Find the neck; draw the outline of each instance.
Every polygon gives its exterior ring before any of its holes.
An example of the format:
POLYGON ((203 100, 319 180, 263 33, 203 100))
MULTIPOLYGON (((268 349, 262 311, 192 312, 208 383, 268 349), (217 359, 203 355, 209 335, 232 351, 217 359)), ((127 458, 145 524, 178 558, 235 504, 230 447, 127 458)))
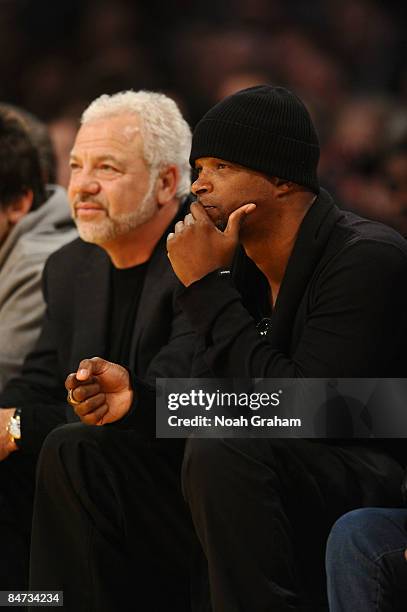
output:
POLYGON ((269 210, 266 220, 253 227, 251 232, 247 231, 247 237, 242 235, 242 244, 246 253, 255 263, 267 278, 271 292, 271 302, 274 307, 283 280, 290 256, 293 250, 301 224, 307 212, 317 197, 308 195, 304 198, 296 198, 291 202, 269 210))
POLYGON ((114 266, 121 269, 128 268, 144 263, 150 259, 155 247, 163 235, 168 226, 177 214, 179 205, 179 201, 176 199, 160 208, 151 219, 115 240, 111 242, 100 245, 108 254, 114 266))

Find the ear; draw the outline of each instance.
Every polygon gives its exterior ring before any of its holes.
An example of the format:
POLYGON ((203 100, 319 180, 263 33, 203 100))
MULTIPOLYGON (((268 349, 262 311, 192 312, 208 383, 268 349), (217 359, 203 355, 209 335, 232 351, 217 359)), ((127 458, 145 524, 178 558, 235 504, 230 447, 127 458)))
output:
POLYGON ((290 181, 276 177, 272 177, 271 181, 276 189, 276 194, 275 194, 277 198, 284 198, 288 195, 290 195, 296 191, 297 191, 297 186, 290 181))
POLYGON ((11 225, 15 225, 26 215, 30 212, 33 202, 33 190, 28 190, 26 192, 11 203, 6 207, 6 212, 8 220, 11 225))
POLYGON ((178 187, 179 179, 179 168, 175 165, 169 165, 160 171, 157 181, 156 194, 158 205, 163 206, 173 201, 178 187))

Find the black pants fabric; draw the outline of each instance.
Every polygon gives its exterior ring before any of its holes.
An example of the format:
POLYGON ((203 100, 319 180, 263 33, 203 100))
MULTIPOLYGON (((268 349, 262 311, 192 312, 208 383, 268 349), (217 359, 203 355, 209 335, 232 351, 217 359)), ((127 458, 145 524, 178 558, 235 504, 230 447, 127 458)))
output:
POLYGON ((325 545, 331 526, 340 515, 353 508, 370 505, 397 506, 401 504, 400 489, 402 470, 400 465, 381 451, 359 447, 344 447, 304 440, 226 439, 191 439, 187 442, 183 470, 183 489, 192 514, 194 525, 206 557, 213 612, 275 612, 327 610, 324 565, 325 545))
POLYGON ((188 510, 181 493, 180 476, 184 445, 182 440, 159 440, 142 438, 134 431, 123 431, 110 426, 92 427, 78 423, 60 427, 48 436, 41 451, 38 465, 36 499, 34 508, 30 576, 30 588, 38 590, 62 590, 64 594, 64 610, 73 612, 168 611, 186 612, 190 610, 190 569, 195 537, 188 510))
POLYGON ((26 590, 28 586, 29 553, 34 490, 36 458, 32 455, 27 455, 18 451, 9 455, 4 461, 0 462, 0 590, 26 590))

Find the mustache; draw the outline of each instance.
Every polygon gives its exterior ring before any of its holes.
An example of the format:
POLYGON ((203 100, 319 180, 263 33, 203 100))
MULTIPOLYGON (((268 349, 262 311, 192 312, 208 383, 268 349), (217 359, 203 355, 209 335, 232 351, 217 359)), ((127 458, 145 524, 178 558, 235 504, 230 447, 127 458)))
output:
POLYGON ((196 198, 195 202, 196 202, 200 204, 205 207, 206 206, 211 206, 217 208, 218 208, 217 204, 207 201, 205 201, 200 198, 196 198))

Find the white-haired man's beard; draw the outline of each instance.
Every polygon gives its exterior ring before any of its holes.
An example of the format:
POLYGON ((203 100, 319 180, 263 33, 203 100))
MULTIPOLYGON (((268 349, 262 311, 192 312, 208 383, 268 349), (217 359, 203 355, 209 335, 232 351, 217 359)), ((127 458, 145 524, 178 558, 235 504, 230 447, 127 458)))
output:
MULTIPOLYGON (((74 215, 74 219, 78 230, 79 235, 84 241, 100 245, 110 242, 128 233, 152 218, 157 208, 156 198, 153 195, 156 177, 152 175, 148 189, 143 199, 135 210, 128 213, 117 214, 111 218, 107 209, 106 214, 100 221, 86 221, 79 219, 74 215)), ((95 197, 88 200, 97 201, 95 197)), ((82 196, 81 201, 85 200, 82 196)))

